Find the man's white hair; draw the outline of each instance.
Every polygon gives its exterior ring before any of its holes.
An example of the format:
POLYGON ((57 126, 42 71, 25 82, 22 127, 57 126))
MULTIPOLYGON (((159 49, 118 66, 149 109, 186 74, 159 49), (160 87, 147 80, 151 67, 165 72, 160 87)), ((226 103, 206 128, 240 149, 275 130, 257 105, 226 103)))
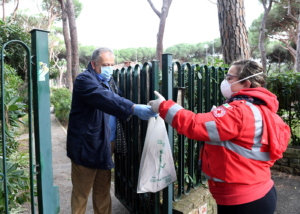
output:
POLYGON ((101 53, 108 52, 110 52, 113 56, 114 54, 114 53, 112 49, 105 47, 100 47, 96 49, 93 51, 92 57, 92 61, 98 62, 100 58, 101 54, 101 53))

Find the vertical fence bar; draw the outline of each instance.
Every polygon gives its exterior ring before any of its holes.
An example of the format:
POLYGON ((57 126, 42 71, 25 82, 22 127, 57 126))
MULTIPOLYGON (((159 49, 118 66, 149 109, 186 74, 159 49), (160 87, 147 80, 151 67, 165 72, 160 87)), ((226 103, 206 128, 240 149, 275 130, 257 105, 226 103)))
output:
MULTIPOLYGON (((131 155, 132 157, 131 151, 132 147, 131 130, 131 120, 126 122, 126 136, 127 148, 126 171, 127 171, 126 176, 127 196, 127 205, 128 205, 131 210, 132 208, 132 190, 131 171, 131 155)), ((126 76, 125 81, 126 79, 126 99, 131 100, 131 96, 130 98, 131 92, 131 72, 132 68, 130 65, 127 69, 126 76)))
MULTIPOLYGON (((179 135, 178 133, 177 137, 178 139, 177 143, 178 149, 178 171, 177 175, 178 187, 177 195, 176 198, 173 194, 173 199, 175 202, 179 201, 184 191, 184 161, 185 163, 184 154, 185 149, 184 146, 184 135, 179 135)), ((173 83, 173 87, 174 85, 174 68, 175 64, 177 66, 178 74, 178 87, 183 87, 184 77, 184 68, 183 70, 179 62, 175 62, 173 63, 172 64, 172 73, 173 79, 172 78, 173 83)), ((185 107, 185 103, 182 103, 182 107, 184 108, 185 107)), ((174 149, 173 151, 173 157, 174 155, 174 149)), ((173 190, 174 188, 174 183, 173 185, 173 190)))
MULTIPOLYGON (((126 190, 126 181, 127 183, 126 176, 126 155, 120 155, 119 162, 120 160, 120 170, 121 174, 120 178, 121 184, 120 182, 121 190, 121 198, 123 203, 126 204, 127 204, 127 198, 125 194, 126 190)), ((120 80, 120 89, 123 93, 124 98, 126 93, 125 88, 125 82, 124 84, 125 79, 125 75, 126 69, 124 68, 121 69, 120 80)), ((123 127, 125 127, 125 122, 123 122, 123 127)), ((124 132, 125 134, 125 131, 124 132)))
MULTIPOLYGON (((159 61, 155 60, 156 61, 152 61, 153 69, 151 69, 150 76, 150 92, 149 94, 150 98, 148 99, 153 100, 158 98, 154 95, 154 90, 158 91, 159 89, 159 61)), ((160 195, 159 197, 159 192, 155 193, 151 193, 151 196, 150 196, 153 201, 154 207, 153 212, 154 214, 158 214, 159 212, 159 201, 160 195)))
POLYGON ((30 172, 30 184, 31 204, 31 213, 34 214, 35 212, 35 206, 34 187, 34 169, 33 162, 34 164, 33 158, 34 154, 33 147, 33 138, 32 115, 32 77, 31 60, 31 56, 29 48, 27 46, 28 50, 28 62, 27 60, 28 68, 27 74, 28 76, 28 107, 29 131, 29 152, 30 172))
POLYGON ((208 70, 205 70, 205 112, 209 112, 211 109, 211 73, 212 67, 208 67, 208 70))
MULTIPOLYGON (((180 167, 181 174, 178 173, 181 180, 180 184, 182 185, 180 187, 178 184, 178 187, 181 191, 183 194, 188 195, 189 191, 187 193, 185 190, 185 178, 184 180, 185 172, 185 155, 186 151, 185 148, 185 144, 186 136, 184 135, 178 135, 178 152, 179 158, 178 167, 180 167)), ((178 68, 178 87, 185 87, 185 70, 186 62, 179 67, 178 68), (180 67, 180 71, 179 69, 180 67)), ((185 102, 183 102, 182 104, 183 109, 184 108, 186 107, 185 102)), ((178 65, 180 65, 179 62, 178 65)), ((184 100, 185 101, 185 97, 184 100)))
MULTIPOLYGON (((197 74, 197 113, 203 113, 204 100, 203 99, 203 70, 205 70, 205 74, 208 70, 208 69, 206 65, 202 65, 201 67, 200 65, 200 69, 197 74)), ((204 143, 203 141, 197 141, 197 156, 199 159, 200 155, 201 149, 203 147, 204 143)), ((204 179, 204 175, 203 177, 202 172, 201 170, 201 175, 197 168, 197 176, 197 180, 196 186, 199 186, 200 184, 200 176, 203 180, 204 179)))
POLYGON ((50 104, 49 75, 48 71, 44 76, 42 72, 41 74, 40 63, 42 62, 49 66, 48 39, 48 31, 36 30, 32 30, 31 33, 32 54, 34 55, 33 78, 34 113, 35 135, 37 178, 38 201, 39 213, 57 213, 60 211, 59 200, 58 186, 53 186, 52 152, 51 133, 50 110, 49 108, 50 104))
MULTIPOLYGON (((195 66, 193 64, 192 68, 191 66, 189 66, 188 73, 188 100, 189 110, 193 112, 195 112, 195 88, 194 90, 195 84, 195 73, 194 75, 195 70, 195 66)), ((189 139, 188 142, 188 173, 191 178, 192 179, 189 178, 188 190, 190 190, 193 186, 194 188, 193 178, 194 180, 194 170, 195 166, 194 165, 195 151, 194 147, 195 141, 191 139, 189 139)))
POLYGON ((222 93, 220 89, 221 84, 225 77, 225 74, 224 69, 223 69, 219 67, 218 70, 219 88, 218 86, 219 92, 218 105, 222 105, 224 102, 223 94, 222 93))
POLYGON ((119 69, 117 69, 113 71, 113 78, 117 86, 119 87, 118 77, 119 75, 119 69))
MULTIPOLYGON (((181 69, 180 81, 179 87, 185 87, 185 67, 187 67, 188 73, 188 107, 190 111, 191 109, 191 105, 190 107, 191 102, 190 97, 193 90, 193 89, 190 88, 190 78, 192 78, 191 75, 191 67, 189 63, 183 63, 181 67, 181 69)), ((188 138, 187 162, 187 166, 188 170, 187 174, 192 177, 193 173, 193 168, 192 170, 193 164, 193 140, 189 139, 188 138)), ((184 184, 183 187, 183 191, 185 195, 188 195, 191 189, 193 180, 192 180, 188 178, 189 182, 188 183, 187 190, 184 189, 184 184)), ((183 136, 183 147, 185 150, 185 136, 183 136)), ((184 173, 185 174, 186 173, 185 170, 185 164, 183 165, 184 173)), ((184 158, 185 151, 183 150, 183 156, 184 158)), ((183 178, 183 184, 185 180, 183 178)), ((181 152, 182 152, 182 151, 178 151, 181 152)))
MULTIPOLYGON (((172 73, 172 55, 170 54, 162 54, 162 95, 167 99, 165 100, 172 99, 173 97, 173 83, 172 78, 173 80, 172 73)), ((163 214, 172 214, 172 197, 173 193, 172 189, 172 185, 167 186, 163 191, 163 214)), ((166 124, 167 129, 168 133, 168 137, 170 141, 171 150, 173 151, 173 129, 171 125, 166 124)))
POLYGON ((1 108, 2 112, 1 113, 2 115, 2 119, 1 123, 2 127, 2 148, 3 158, 2 162, 3 166, 3 172, 1 182, 3 182, 4 187, 5 201, 5 213, 9 214, 8 207, 8 200, 7 183, 7 179, 6 160, 6 147, 5 128, 5 108, 4 103, 5 103, 4 84, 4 49, 6 45, 6 43, 2 48, 0 58, 1 56, 1 108))
MULTIPOLYGON (((139 157, 138 150, 139 138, 138 140, 139 134, 139 128, 138 117, 135 116, 132 118, 133 122, 133 127, 132 125, 133 131, 133 175, 134 173, 133 182, 133 191, 134 205, 133 210, 136 214, 138 207, 139 200, 138 202, 137 187, 138 180, 139 166, 139 157)), ((138 103, 138 94, 139 96, 138 89, 138 75, 139 65, 136 65, 132 73, 132 102, 134 103, 138 103)))
POLYGON ((218 68, 212 67, 212 79, 211 77, 212 81, 212 104, 216 106, 217 106, 217 99, 218 83, 218 72, 217 74, 218 68))
MULTIPOLYGON (((149 74, 151 74, 153 69, 157 66, 152 63, 146 62, 148 63, 144 63, 140 72, 140 103, 143 104, 147 104, 148 100, 147 93, 147 85, 150 81, 149 79, 147 82, 147 67, 148 69, 149 74)), ((156 212, 155 209, 159 209, 159 204, 156 205, 156 199, 155 195, 157 194, 145 193, 144 194, 140 194, 141 207, 140 208, 141 213, 158 213, 159 211, 156 212)), ((141 120, 141 141, 140 139, 141 145, 141 153, 143 152, 145 137, 146 137, 147 125, 147 121, 141 120)), ((159 202, 159 192, 158 194, 158 202, 159 202)), ((150 95, 151 97, 151 92, 150 95)))
MULTIPOLYGON (((114 175, 115 179, 115 195, 120 201, 121 199, 121 192, 120 194, 121 188, 121 172, 120 155, 116 153, 114 154, 115 166, 115 171, 114 175)), ((123 95, 123 92, 120 85, 121 75, 121 73, 118 68, 113 75, 117 75, 119 77, 116 77, 115 81, 121 92, 123 95), (119 81, 116 81, 117 80, 119 81)))
MULTIPOLYGON (((147 70, 147 66, 149 66, 149 69, 151 72, 152 68, 152 64, 150 63, 144 63, 144 64, 140 73, 140 86, 141 84, 140 91, 140 96, 141 104, 147 104, 147 70)), ((141 121, 141 151, 143 150, 144 146, 144 142, 146 135, 147 126, 147 122, 142 120, 141 121)))
MULTIPOLYGON (((198 109, 202 109, 202 102, 199 102, 199 98, 200 100, 202 96, 202 91, 203 91, 201 83, 199 83, 199 80, 203 80, 202 79, 203 70, 201 75, 201 67, 198 65, 200 64, 194 64, 193 66, 192 64, 193 78, 192 76, 193 82, 193 86, 191 86, 193 89, 192 96, 193 94, 193 112, 200 113, 198 109), (197 94, 195 98, 195 95, 195 80, 197 84, 197 94), (195 109, 195 102, 197 99, 197 109, 195 109), (200 84, 201 86, 200 92, 198 92, 199 88, 200 84), (200 98, 198 97, 199 93, 201 93, 201 97, 200 98)), ((196 157, 194 154, 194 171, 195 169, 195 163, 196 165, 197 166, 200 155, 201 143, 201 142, 197 141, 196 144, 196 151, 194 151, 194 153, 196 152, 196 157)), ((198 168, 198 167, 196 167, 196 173, 194 172, 195 177, 196 175, 196 183, 193 183, 193 187, 194 189, 198 188, 200 184, 200 180, 198 176, 199 175, 198 168)), ((193 144, 194 146, 194 143, 193 144)), ((194 177, 193 178, 194 180, 194 177)))

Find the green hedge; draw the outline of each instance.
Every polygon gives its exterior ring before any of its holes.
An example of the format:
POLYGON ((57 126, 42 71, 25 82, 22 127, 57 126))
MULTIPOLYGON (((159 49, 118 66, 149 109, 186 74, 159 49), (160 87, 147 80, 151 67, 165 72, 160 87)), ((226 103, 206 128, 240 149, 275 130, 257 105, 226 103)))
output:
POLYGON ((267 79, 267 87, 272 93, 276 94, 279 104, 278 115, 280 115, 285 122, 290 126, 291 130, 291 140, 290 144, 295 145, 300 145, 300 73, 290 71, 283 73, 278 73, 270 75, 267 79))
POLYGON ((66 88, 51 88, 51 91, 52 93, 50 97, 50 101, 51 103, 54 107, 55 111, 55 115, 58 120, 63 124, 65 125, 68 121, 71 108, 72 93, 66 88))

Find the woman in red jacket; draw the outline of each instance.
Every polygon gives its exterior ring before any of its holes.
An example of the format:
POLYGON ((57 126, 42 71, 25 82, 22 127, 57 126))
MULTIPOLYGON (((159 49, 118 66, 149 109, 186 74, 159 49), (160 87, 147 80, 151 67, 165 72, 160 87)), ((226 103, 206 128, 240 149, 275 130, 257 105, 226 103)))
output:
POLYGON ((197 141, 205 141, 205 145, 201 155, 203 172, 208 180, 210 192, 211 192, 218 205, 218 214, 269 214, 274 213, 276 206, 277 196, 273 181, 271 179, 270 168, 276 160, 282 157, 282 153, 286 150, 290 136, 290 129, 276 113, 278 109, 278 104, 277 97, 265 88, 265 78, 261 65, 251 60, 241 60, 233 63, 221 85, 222 94, 227 98, 225 104, 214 109, 212 112, 196 114, 183 108, 171 100, 165 101, 163 96, 156 92, 158 99, 149 102, 153 111, 159 113, 164 120, 175 128, 177 132, 197 141))

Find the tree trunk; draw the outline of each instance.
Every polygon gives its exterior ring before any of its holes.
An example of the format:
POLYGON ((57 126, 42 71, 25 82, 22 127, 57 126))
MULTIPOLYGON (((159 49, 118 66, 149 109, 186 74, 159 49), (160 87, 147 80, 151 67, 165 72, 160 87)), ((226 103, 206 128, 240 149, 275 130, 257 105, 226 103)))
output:
POLYGON ((263 67, 263 71, 265 74, 266 70, 266 63, 267 65, 266 53, 264 45, 265 39, 265 24, 272 5, 272 1, 274 0, 269 0, 269 5, 267 9, 266 4, 266 0, 262 0, 262 1, 264 8, 265 12, 264 13, 263 18, 261 22, 260 34, 259 43, 261 58, 261 62, 263 67))
POLYGON ((218 8, 219 26, 222 45, 223 59, 226 64, 230 64, 234 61, 238 59, 250 59, 250 48, 248 38, 248 34, 245 21, 245 15, 244 0, 218 0, 217 3, 218 8))
POLYGON ((159 62, 160 68, 162 63, 163 46, 163 39, 165 26, 166 22, 166 18, 165 14, 162 13, 159 26, 159 30, 157 36, 157 40, 156 55, 156 59, 159 60, 160 64, 159 62))
POLYGON ((64 0, 61 1, 62 13, 62 18, 63 32, 66 49, 66 59, 67 63, 66 80, 67 80, 66 83, 67 86, 72 93, 73 90, 73 86, 71 69, 72 61, 72 55, 71 42, 69 32, 68 21, 68 17, 67 10, 64 4, 64 0))
POLYGON ((71 40, 72 59, 72 75, 73 85, 74 83, 76 78, 79 73, 79 62, 78 43, 77 32, 76 25, 75 14, 73 0, 67 0, 67 7, 68 15, 69 25, 71 40))
POLYGON ((300 72, 300 17, 299 15, 298 28, 298 34, 297 38, 298 36, 297 46, 296 55, 296 59, 295 70, 298 72, 300 72))
POLYGON ((16 8, 15 8, 12 16, 9 24, 10 24, 14 21, 16 14, 16 13, 18 9, 19 4, 19 0, 17 0, 16 8))
POLYGON ((162 60, 163 46, 163 39, 165 27, 166 21, 171 3, 172 3, 172 0, 163 0, 163 6, 161 12, 158 11, 153 4, 151 0, 147 0, 149 3, 154 12, 155 12, 160 19, 159 30, 157 36, 157 42, 156 55, 156 59, 160 61, 159 65, 161 69, 162 64, 162 60))
POLYGON ((3 8, 3 20, 5 23, 5 0, 3 0, 3 6, 2 4, 3 8))

